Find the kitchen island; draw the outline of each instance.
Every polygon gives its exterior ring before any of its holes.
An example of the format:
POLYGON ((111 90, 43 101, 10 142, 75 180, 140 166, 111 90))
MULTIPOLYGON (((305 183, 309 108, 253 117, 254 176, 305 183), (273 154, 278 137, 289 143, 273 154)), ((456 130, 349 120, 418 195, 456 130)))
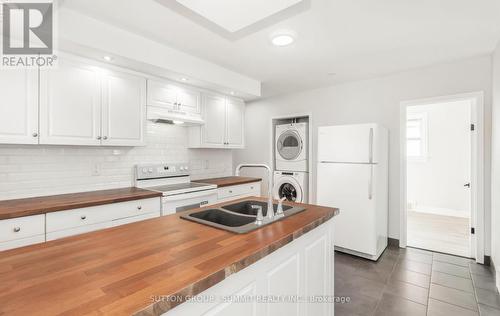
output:
POLYGON ((208 313, 212 315, 251 314, 272 315, 282 311, 286 313, 320 315, 332 311, 333 279, 333 217, 338 213, 338 209, 302 204, 307 210, 247 234, 235 234, 181 219, 176 214, 12 250, 0 252, 0 315, 87 315, 91 314, 124 315, 195 315, 208 313), (305 297, 315 297, 312 304, 294 304, 292 300, 301 300, 305 297), (273 299, 273 303, 257 303, 254 294, 265 300, 273 299), (249 300, 242 303, 234 300, 249 300))

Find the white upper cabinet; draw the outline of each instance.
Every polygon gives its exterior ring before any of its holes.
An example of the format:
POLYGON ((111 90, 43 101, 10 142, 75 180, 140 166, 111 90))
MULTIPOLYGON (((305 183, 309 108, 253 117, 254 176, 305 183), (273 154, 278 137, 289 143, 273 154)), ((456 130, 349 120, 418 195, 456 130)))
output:
POLYGON ((40 144, 81 145, 101 145, 101 118, 100 81, 99 74, 92 66, 67 60, 59 60, 58 68, 40 70, 40 144))
POLYGON ((241 100, 213 94, 205 93, 202 96, 202 115, 205 125, 189 127, 189 147, 194 148, 244 148, 244 123, 245 103, 241 100))
POLYGON ((38 74, 37 70, 20 70, 16 69, 10 70, 1 69, 0 74, 0 143, 31 144, 38 144, 38 79, 37 81, 38 74))
POLYGON ((200 93, 197 91, 186 89, 180 89, 178 95, 179 110, 183 112, 194 114, 200 114, 201 112, 200 99, 200 93))
POLYGON ((146 97, 146 79, 141 77, 125 73, 114 71, 103 73, 102 80, 102 145, 139 146, 143 144, 146 97))
POLYGON ((223 147, 225 140, 225 125, 226 107, 225 98, 223 97, 211 95, 203 95, 203 116, 205 123, 201 128, 201 131, 204 145, 216 147, 223 147))
POLYGON ((40 144, 73 145, 139 146, 143 144, 145 115, 146 85, 146 79, 126 70, 113 70, 99 63, 81 59, 60 58, 57 68, 40 70, 40 144))
POLYGON ((244 143, 244 121, 245 105, 243 101, 236 99, 228 98, 226 106, 226 145, 232 147, 239 148, 243 147, 244 143))
POLYGON ((200 106, 200 93, 201 92, 183 87, 175 86, 167 82, 152 80, 148 80, 147 105, 158 107, 165 108, 174 112, 181 112, 194 115, 199 115, 201 111, 200 106))
POLYGON ((178 94, 177 88, 171 85, 162 83, 162 82, 152 80, 148 80, 148 87, 147 104, 153 106, 163 107, 169 109, 175 110, 177 107, 177 92, 178 94))

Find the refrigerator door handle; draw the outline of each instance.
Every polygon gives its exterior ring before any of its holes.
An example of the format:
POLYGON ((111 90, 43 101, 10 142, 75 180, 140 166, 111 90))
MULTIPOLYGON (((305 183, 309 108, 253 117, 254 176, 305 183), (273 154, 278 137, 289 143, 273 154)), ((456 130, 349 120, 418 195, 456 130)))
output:
POLYGON ((372 200, 373 196, 373 165, 374 164, 370 165, 370 173, 368 187, 368 199, 371 200, 372 200))
POLYGON ((373 163, 373 136, 374 131, 373 128, 370 128, 369 135, 369 163, 373 163))

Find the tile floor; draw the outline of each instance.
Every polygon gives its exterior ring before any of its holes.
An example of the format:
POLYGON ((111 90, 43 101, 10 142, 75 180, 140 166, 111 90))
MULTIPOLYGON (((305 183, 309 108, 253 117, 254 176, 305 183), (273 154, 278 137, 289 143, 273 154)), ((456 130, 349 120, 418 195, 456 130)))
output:
POLYGON ((412 211, 408 211, 407 216, 408 227, 407 228, 407 244, 412 247, 427 249, 439 252, 444 252, 466 257, 469 256, 470 248, 469 218, 446 216, 412 211))
POLYGON ((473 315, 490 316, 494 315, 500 316, 500 296, 495 287, 493 272, 487 267, 477 264, 469 259, 411 248, 403 249, 392 247, 386 250, 377 263, 337 252, 335 262, 335 296, 351 298, 348 303, 337 303, 335 307, 335 316, 342 316, 350 315, 357 316, 377 315, 386 316, 398 315, 459 316, 473 315))

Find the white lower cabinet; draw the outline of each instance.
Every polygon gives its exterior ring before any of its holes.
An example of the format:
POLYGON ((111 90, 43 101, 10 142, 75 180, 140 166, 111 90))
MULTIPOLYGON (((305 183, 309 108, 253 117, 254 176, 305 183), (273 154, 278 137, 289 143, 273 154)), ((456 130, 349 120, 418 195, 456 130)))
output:
POLYGON ((50 213, 46 213, 46 226, 47 240, 51 240, 115 226, 160 216, 161 208, 160 198, 145 199, 102 205, 63 211, 50 213))
POLYGON ((271 316, 282 315, 319 316, 334 315, 334 244, 333 240, 334 218, 242 270, 231 275, 221 282, 199 294, 192 300, 177 306, 163 315, 167 316, 188 315, 202 315, 219 316, 234 315, 271 316))
POLYGON ((2 220, 0 222, 0 251, 15 248, 45 241, 45 214, 29 216, 24 217, 2 220))
POLYGON ((261 196, 261 181, 258 182, 229 186, 225 187, 221 187, 217 189, 218 201, 219 203, 233 200, 245 197, 254 196, 261 196))

